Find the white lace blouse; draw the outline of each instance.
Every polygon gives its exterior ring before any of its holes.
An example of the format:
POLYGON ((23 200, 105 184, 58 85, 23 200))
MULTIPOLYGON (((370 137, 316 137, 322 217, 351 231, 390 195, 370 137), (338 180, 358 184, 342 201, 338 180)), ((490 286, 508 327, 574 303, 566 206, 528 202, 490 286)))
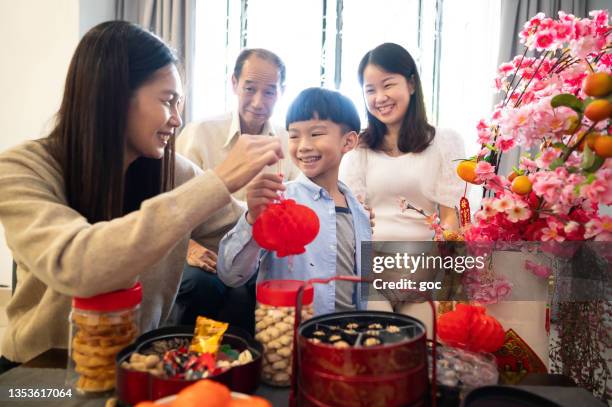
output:
POLYGON ((382 152, 364 148, 358 148, 348 153, 343 157, 340 167, 340 179, 349 186, 356 196, 361 196, 373 210, 375 215, 375 226, 373 232, 373 241, 426 241, 432 239, 433 233, 423 215, 412 210, 402 212, 399 202, 400 197, 405 198, 413 206, 431 214, 437 209, 437 205, 452 207, 459 206, 459 201, 464 192, 465 184, 456 174, 457 159, 465 158, 464 146, 461 137, 455 131, 447 129, 436 129, 436 134, 432 143, 426 150, 420 153, 409 153, 396 157, 392 157, 382 152))

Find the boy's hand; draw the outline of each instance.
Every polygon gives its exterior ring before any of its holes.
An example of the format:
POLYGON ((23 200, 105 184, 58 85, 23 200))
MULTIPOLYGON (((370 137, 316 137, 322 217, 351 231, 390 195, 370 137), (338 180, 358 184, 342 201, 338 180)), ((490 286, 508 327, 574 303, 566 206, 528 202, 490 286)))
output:
POLYGON ((202 269, 211 273, 216 273, 217 256, 216 253, 200 245, 196 242, 190 239, 188 249, 187 258, 187 262, 190 266, 194 267, 198 267, 202 269))
POLYGON ((275 200, 279 199, 278 191, 284 191, 285 187, 282 182, 283 178, 277 174, 269 174, 263 173, 256 177, 247 187, 247 201, 248 211, 246 217, 247 222, 251 225, 254 225, 256 219, 265 208, 267 204, 275 200))

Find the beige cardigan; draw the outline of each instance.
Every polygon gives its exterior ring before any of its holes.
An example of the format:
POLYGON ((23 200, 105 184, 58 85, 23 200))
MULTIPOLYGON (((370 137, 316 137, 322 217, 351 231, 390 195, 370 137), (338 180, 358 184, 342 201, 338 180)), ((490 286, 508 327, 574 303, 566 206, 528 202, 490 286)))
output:
POLYGON ((167 319, 179 285, 189 238, 193 237, 208 247, 216 248, 221 237, 236 221, 243 211, 231 198, 223 182, 211 171, 204 172, 181 156, 176 157, 176 189, 143 202, 140 210, 110 221, 89 224, 85 218, 67 205, 60 166, 49 154, 40 141, 29 141, 0 154, 0 219, 5 229, 7 243, 17 264, 17 288, 6 309, 9 325, 2 342, 2 355, 15 362, 25 362, 51 348, 66 348, 68 343, 68 319, 72 295, 85 297, 132 286, 138 278, 143 286, 143 301, 141 305, 141 328, 143 332, 157 327, 167 319))

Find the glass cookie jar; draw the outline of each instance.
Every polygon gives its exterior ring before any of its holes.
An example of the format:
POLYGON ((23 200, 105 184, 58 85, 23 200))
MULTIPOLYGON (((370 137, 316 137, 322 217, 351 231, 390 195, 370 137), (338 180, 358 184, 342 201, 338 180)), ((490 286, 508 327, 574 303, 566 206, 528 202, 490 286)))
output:
POLYGON ((70 315, 70 335, 67 382, 80 395, 99 395, 115 388, 115 359, 118 352, 133 342, 139 334, 140 310, 140 304, 142 300, 142 290, 140 282, 133 287, 125 290, 120 290, 87 298, 74 298, 70 315))
MULTIPOLYGON (((270 280, 258 283, 256 293, 257 303, 255 312, 256 332, 255 339, 262 343, 264 350, 262 379, 265 383, 276 386, 289 386, 291 378, 293 340, 295 317, 295 308, 297 291, 305 282, 298 280, 270 280)), ((313 314, 313 308, 314 290, 312 286, 307 286, 304 290, 302 301, 302 321, 312 318, 313 314)))

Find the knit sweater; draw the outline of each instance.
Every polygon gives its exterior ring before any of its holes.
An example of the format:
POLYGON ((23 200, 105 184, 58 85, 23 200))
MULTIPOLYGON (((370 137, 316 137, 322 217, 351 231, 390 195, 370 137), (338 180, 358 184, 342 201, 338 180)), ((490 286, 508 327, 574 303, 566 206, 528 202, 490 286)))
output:
POLYGON ((204 172, 180 155, 176 156, 175 189, 144 201, 138 210, 116 219, 90 224, 85 217, 67 205, 61 168, 44 146, 44 140, 26 142, 0 154, 0 220, 4 226, 7 243, 17 264, 17 286, 6 310, 9 323, 2 342, 2 355, 15 362, 25 362, 51 348, 66 348, 68 344, 68 320, 72 296, 85 297, 130 287, 139 279, 143 288, 143 300, 141 306, 141 332, 155 328, 167 319, 180 283, 182 270, 190 237, 216 250, 220 238, 236 221, 243 211, 231 197, 225 185, 212 170, 204 172))

